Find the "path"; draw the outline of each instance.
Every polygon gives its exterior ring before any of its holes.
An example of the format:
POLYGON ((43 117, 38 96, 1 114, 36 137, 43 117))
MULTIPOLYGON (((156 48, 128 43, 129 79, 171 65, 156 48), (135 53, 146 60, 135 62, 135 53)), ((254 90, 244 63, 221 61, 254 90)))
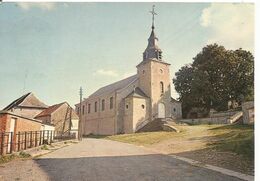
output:
POLYGON ((143 148, 128 144, 112 141, 100 139, 84 139, 82 142, 68 146, 41 157, 35 160, 15 161, 4 165, 4 168, 0 168, 0 174, 4 180, 36 180, 53 180, 57 181, 61 180, 72 181, 76 180, 105 181, 155 181, 159 180, 166 181, 179 180, 183 181, 188 180, 209 181, 236 181, 240 179, 221 174, 221 173, 195 166, 189 164, 180 160, 165 155, 154 153, 143 148))

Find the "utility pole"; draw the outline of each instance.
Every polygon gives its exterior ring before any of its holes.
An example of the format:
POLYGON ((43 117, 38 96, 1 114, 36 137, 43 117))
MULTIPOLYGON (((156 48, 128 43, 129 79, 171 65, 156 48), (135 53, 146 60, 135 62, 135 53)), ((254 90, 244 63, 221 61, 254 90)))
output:
POLYGON ((79 113, 79 127, 78 136, 78 140, 81 141, 82 139, 82 97, 83 93, 82 88, 81 86, 79 92, 80 98, 79 113))

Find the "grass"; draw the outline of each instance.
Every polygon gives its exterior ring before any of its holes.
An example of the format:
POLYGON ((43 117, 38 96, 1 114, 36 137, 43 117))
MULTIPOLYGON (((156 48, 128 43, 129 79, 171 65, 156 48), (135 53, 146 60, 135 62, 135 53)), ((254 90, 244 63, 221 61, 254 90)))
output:
POLYGON ((40 148, 43 150, 49 150, 48 146, 45 144, 40 148))
POLYGON ((226 126, 225 126, 214 128, 210 130, 214 135, 215 133, 214 139, 215 137, 217 141, 213 141, 212 143, 208 143, 208 146, 212 148, 216 149, 220 151, 227 151, 235 153, 241 155, 250 160, 254 160, 254 126, 252 125, 228 125, 226 126))
POLYGON ((22 151, 18 154, 12 154, 8 155, 0 156, 0 164, 2 164, 12 161, 12 160, 22 158, 22 159, 26 158, 30 158, 31 156, 31 155, 22 151))
MULTIPOLYGON (((181 140, 188 140, 194 138, 202 137, 207 139, 207 148, 214 149, 225 152, 223 151, 232 152, 241 155, 247 159, 254 160, 254 125, 193 125, 191 126, 181 126, 178 128, 182 131, 180 133, 172 132, 163 132, 165 131, 157 132, 153 132, 139 133, 119 135, 107 136, 105 138, 106 139, 128 143, 138 145, 148 146, 154 144, 173 138, 177 138, 181 140)), ((103 137, 96 136, 96 138, 103 138, 103 137)))
POLYGON ((104 137, 107 139, 117 141, 134 144, 139 145, 149 145, 161 142, 162 141, 170 138, 174 136, 179 133, 171 132, 167 132, 162 131, 158 132, 151 132, 139 133, 131 134, 117 135, 104 137))
POLYGON ((18 157, 14 154, 12 154, 10 155, 0 156, 0 164, 6 163, 18 157))

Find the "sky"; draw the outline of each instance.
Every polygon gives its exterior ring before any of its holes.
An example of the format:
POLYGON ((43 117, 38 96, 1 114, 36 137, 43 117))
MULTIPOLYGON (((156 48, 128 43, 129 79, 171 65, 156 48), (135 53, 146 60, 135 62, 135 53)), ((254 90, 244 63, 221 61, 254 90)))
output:
MULTIPOLYGON (((157 15, 155 19, 155 31, 159 41, 159 46, 163 52, 163 60, 171 64, 171 78, 184 65, 192 62, 194 57, 208 44, 217 43, 224 46, 228 49, 235 49, 242 48, 254 52, 254 4, 220 3, 118 3, 83 3, 0 3, 0 110, 17 98, 28 92, 32 92, 46 104, 51 105, 66 101, 73 106, 79 102, 79 87, 83 87, 83 97, 87 97, 96 90, 101 87, 135 74, 136 70, 136 65, 142 61, 142 54, 147 45, 147 40, 151 31, 151 16, 149 12, 154 4, 157 15)), ((172 97, 179 98, 177 94, 172 84, 172 97)))

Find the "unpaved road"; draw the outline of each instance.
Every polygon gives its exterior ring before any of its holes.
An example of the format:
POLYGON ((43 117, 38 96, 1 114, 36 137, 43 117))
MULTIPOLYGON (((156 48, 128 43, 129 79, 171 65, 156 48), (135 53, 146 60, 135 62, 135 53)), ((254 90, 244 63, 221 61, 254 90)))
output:
POLYGON ((17 160, 0 166, 0 180, 23 180, 28 181, 32 180, 37 181, 53 180, 54 181, 78 181, 82 180, 91 181, 158 181, 156 180, 167 181, 178 180, 183 181, 187 180, 208 181, 236 181, 240 179, 232 177, 207 169, 194 166, 166 155, 154 153, 138 146, 112 141, 100 139, 84 139, 82 142, 65 147, 43 156, 37 159, 31 160, 17 160))

